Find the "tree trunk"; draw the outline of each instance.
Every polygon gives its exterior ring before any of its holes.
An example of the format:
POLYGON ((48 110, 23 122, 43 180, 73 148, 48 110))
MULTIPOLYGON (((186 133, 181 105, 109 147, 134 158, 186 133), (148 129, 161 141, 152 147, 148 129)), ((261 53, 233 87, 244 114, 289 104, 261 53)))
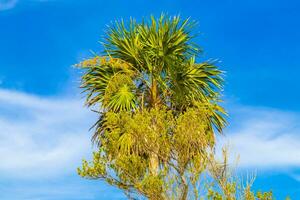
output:
MULTIPOLYGON (((150 104, 151 108, 157 108, 159 103, 159 98, 157 82, 153 76, 152 74, 151 81, 151 92, 150 90, 151 97, 150 104)), ((150 173, 153 175, 157 175, 158 173, 159 164, 158 153, 158 149, 153 149, 153 151, 150 156, 150 173)), ((153 128, 155 129, 155 124, 153 124, 153 128)))
POLYGON ((188 184, 184 176, 184 172, 180 174, 181 182, 181 184, 179 186, 181 191, 180 192, 180 196, 179 200, 187 200, 188 191, 189 187, 188 189, 188 184))
POLYGON ((156 176, 158 173, 159 164, 159 160, 157 155, 154 151, 152 154, 151 152, 150 159, 150 172, 151 174, 156 176))

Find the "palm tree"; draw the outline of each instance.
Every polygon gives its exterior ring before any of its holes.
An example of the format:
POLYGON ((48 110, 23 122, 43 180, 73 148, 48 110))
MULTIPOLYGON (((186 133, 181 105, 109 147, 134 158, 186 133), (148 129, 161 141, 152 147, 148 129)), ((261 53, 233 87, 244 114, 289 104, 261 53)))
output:
MULTIPOLYGON (((100 117, 96 124, 96 129, 93 139, 101 147, 100 139, 103 135, 105 128, 106 113, 111 112, 119 113, 124 111, 134 113, 143 110, 159 109, 163 108, 167 110, 171 110, 174 116, 184 113, 188 108, 201 107, 206 110, 209 123, 209 132, 213 134, 216 131, 221 132, 226 122, 224 118, 225 113, 223 109, 219 104, 219 92, 222 87, 222 72, 215 66, 213 62, 207 62, 195 63, 202 51, 192 42, 193 36, 190 34, 195 23, 188 20, 181 21, 179 16, 171 18, 163 15, 157 20, 152 16, 150 22, 137 23, 135 20, 131 20, 128 27, 122 21, 109 28, 104 44, 105 50, 103 54, 83 62, 79 65, 86 70, 82 78, 82 87, 87 94, 87 98, 86 102, 88 106, 100 105, 100 117)), ((159 159, 155 153, 150 155, 150 172, 155 175, 157 171, 159 163, 159 159)))

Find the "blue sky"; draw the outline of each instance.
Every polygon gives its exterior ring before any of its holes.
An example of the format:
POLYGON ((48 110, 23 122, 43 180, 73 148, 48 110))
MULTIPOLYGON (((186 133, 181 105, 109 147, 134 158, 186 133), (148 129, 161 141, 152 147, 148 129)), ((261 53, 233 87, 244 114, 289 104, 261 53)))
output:
POLYGON ((239 152, 241 172, 258 173, 254 188, 271 189, 279 200, 288 194, 294 199, 300 199, 300 108, 299 104, 300 98, 298 79, 300 71, 300 38, 300 2, 296 0, 254 0, 192 1, 166 0, 112 1, 92 0, 0 0, 0 162, 0 199, 9 200, 39 199, 43 200, 78 199, 123 199, 122 193, 100 182, 83 180, 76 175, 76 168, 84 157, 89 158, 92 148, 90 142, 91 133, 88 129, 95 119, 94 115, 82 106, 83 100, 78 88, 80 73, 72 65, 90 56, 90 51, 100 52, 102 48, 98 42, 104 34, 107 25, 117 19, 133 17, 138 19, 153 14, 158 16, 162 11, 171 15, 179 14, 183 17, 189 17, 199 23, 196 31, 202 34, 195 40, 204 50, 203 59, 217 58, 221 61, 220 66, 226 73, 226 85, 224 93, 225 105, 230 115, 230 124, 226 131, 226 138, 220 138, 220 143, 225 142, 231 145, 233 156, 239 152))

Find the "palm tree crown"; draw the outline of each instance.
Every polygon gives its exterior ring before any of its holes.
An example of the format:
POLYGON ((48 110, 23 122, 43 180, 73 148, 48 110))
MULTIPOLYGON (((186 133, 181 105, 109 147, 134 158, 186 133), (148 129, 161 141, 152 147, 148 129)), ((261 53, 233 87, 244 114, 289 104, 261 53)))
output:
POLYGON ((129 26, 125 26, 123 21, 117 22, 115 26, 109 28, 104 44, 105 49, 104 54, 82 62, 80 66, 85 69, 85 73, 82 78, 82 86, 87 94, 87 105, 91 106, 96 104, 100 104, 102 114, 99 121, 95 124, 98 126, 94 139, 101 133, 103 120, 106 112, 112 112, 129 111, 134 112, 138 110, 164 107, 174 112, 174 114, 183 112, 190 107, 202 107, 206 109, 212 130, 214 126, 220 133, 226 122, 223 117, 225 113, 222 107, 218 105, 219 99, 219 91, 222 87, 222 73, 213 63, 209 62, 196 63, 196 59, 199 55, 201 51, 191 40, 192 38, 191 33, 194 23, 187 20, 181 22, 180 17, 176 17, 170 18, 162 15, 157 21, 153 16, 149 22, 138 23, 134 20, 131 20, 129 26))

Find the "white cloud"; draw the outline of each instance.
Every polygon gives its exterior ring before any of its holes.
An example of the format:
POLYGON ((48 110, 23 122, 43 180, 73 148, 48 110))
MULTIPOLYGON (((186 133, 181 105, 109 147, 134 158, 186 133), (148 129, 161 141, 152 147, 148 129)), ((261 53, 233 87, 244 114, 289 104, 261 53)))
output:
POLYGON ((11 9, 15 7, 18 1, 16 0, 0 0, 0 11, 3 10, 7 10, 11 9))
POLYGON ((83 108, 83 102, 75 98, 62 98, 40 97, 20 92, 0 89, 0 176, 11 176, 21 178, 49 177, 64 174, 74 174, 76 169, 80 164, 83 157, 90 154, 91 150, 90 135, 88 129, 95 119, 95 116, 87 109, 83 108))
POLYGON ((267 108, 259 108, 242 106, 234 109, 230 113, 232 117, 232 125, 228 128, 225 138, 221 138, 221 144, 229 144, 230 151, 232 155, 231 157, 234 158, 239 155, 239 166, 245 168, 267 169, 274 168, 280 169, 287 168, 300 167, 300 129, 299 125, 300 121, 300 115, 297 113, 288 112, 267 108))
MULTIPOLYGON (((19 1, 21 0, 0 0, 0 11, 8 10, 12 9, 16 7, 18 3, 23 3, 19 1)), ((44 2, 48 2, 51 0, 32 0, 34 1, 39 3, 39 2, 43 3, 44 2)))

